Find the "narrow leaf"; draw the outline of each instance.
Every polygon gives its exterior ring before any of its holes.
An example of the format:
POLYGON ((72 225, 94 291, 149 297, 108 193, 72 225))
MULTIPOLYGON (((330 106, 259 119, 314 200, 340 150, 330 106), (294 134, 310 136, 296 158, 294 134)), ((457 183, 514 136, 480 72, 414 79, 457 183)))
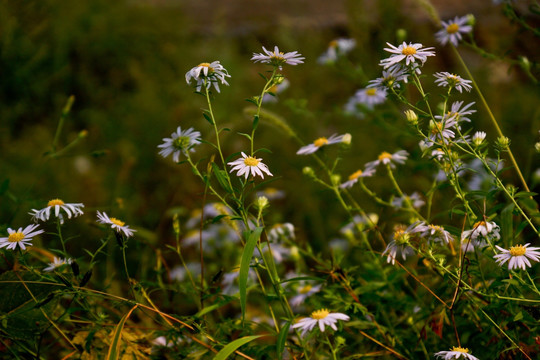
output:
POLYGON ((257 227, 256 229, 250 232, 246 242, 244 248, 241 260, 239 275, 239 287, 240 299, 242 315, 242 323, 244 320, 246 307, 247 295, 247 283, 250 263, 256 244, 259 239, 263 229, 263 227, 257 227))
POLYGON ((222 170, 214 163, 212 163, 213 172, 215 175, 220 185, 226 192, 231 193, 232 193, 232 190, 228 183, 227 179, 227 175, 224 170, 222 170))
POLYGON ((215 360, 224 360, 230 355, 237 349, 241 346, 258 338, 264 335, 258 335, 256 336, 247 336, 236 340, 228 344, 220 351, 216 355, 214 359, 215 360))
POLYGON ((139 305, 135 305, 131 310, 122 317, 120 321, 117 325, 114 332, 112 341, 110 345, 106 360, 116 360, 120 358, 120 348, 119 348, 122 331, 125 323, 131 314, 139 305))
POLYGON ((278 358, 282 358, 282 354, 284 350, 287 337, 291 323, 290 320, 284 324, 280 330, 280 331, 276 344, 278 358))

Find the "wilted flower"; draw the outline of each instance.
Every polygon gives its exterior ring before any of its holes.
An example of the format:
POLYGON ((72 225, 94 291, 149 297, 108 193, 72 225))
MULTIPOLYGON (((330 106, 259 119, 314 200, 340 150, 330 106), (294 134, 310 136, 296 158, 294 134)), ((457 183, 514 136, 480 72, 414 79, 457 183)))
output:
POLYGON ((174 162, 178 162, 181 152, 186 156, 188 151, 196 151, 192 148, 196 145, 200 144, 201 137, 201 133, 191 128, 182 132, 180 125, 175 132, 171 134, 171 138, 163 138, 164 143, 157 146, 162 149, 158 153, 165 158, 172 153, 174 162))
POLYGON ((499 226, 494 222, 479 221, 473 225, 473 229, 465 231, 461 234, 462 248, 465 251, 472 251, 476 248, 481 248, 487 246, 485 239, 494 240, 500 239, 499 226))
POLYGON ((430 241, 444 243, 448 244, 453 238, 453 236, 441 226, 435 225, 427 225, 423 222, 422 222, 415 226, 413 231, 420 234, 421 237, 426 238, 430 241))
POLYGON ((464 89, 469 92, 472 88, 471 83, 473 82, 470 80, 466 80, 457 75, 446 72, 438 72, 433 75, 438 79, 434 81, 438 86, 442 86, 447 87, 454 88, 461 93, 464 89))
POLYGON ((467 16, 460 17, 456 16, 453 20, 447 21, 442 21, 443 28, 435 34, 437 41, 443 45, 447 44, 449 42, 453 44, 454 46, 458 46, 458 42, 462 39, 462 34, 469 33, 472 31, 472 26, 467 24, 469 20, 467 16))
POLYGON ((237 176, 245 175, 246 181, 250 174, 255 177, 257 175, 264 179, 264 175, 263 172, 270 176, 273 176, 266 165, 261 162, 262 158, 255 158, 251 156, 247 156, 244 152, 241 152, 242 157, 232 162, 227 163, 233 168, 229 172, 237 171, 237 176))
POLYGON ((520 268, 524 270, 528 267, 532 266, 529 260, 538 261, 540 260, 540 247, 527 247, 531 244, 528 243, 524 245, 519 245, 513 246, 508 250, 502 248, 496 245, 496 248, 502 253, 494 255, 495 260, 501 266, 508 261, 508 269, 510 270, 520 268))
POLYGON ((318 324, 320 329, 323 333, 325 330, 325 325, 330 326, 333 330, 337 330, 336 324, 338 320, 349 321, 350 317, 345 314, 341 313, 331 313, 326 309, 320 309, 312 313, 310 317, 304 318, 300 320, 291 327, 294 328, 302 328, 302 336, 313 329, 318 324))
POLYGON ((412 255, 415 253, 414 249, 409 246, 411 238, 414 233, 414 229, 417 225, 416 223, 403 230, 403 227, 397 227, 393 235, 393 239, 387 246, 382 255, 388 253, 387 258, 387 263, 395 264, 396 257, 400 256, 405 260, 407 256, 412 255))
POLYGON ((48 264, 49 266, 43 269, 43 271, 49 272, 54 270, 64 265, 68 264, 72 264, 73 260, 70 258, 60 258, 54 257, 53 260, 53 262, 48 264))
POLYGON ((18 244, 22 250, 26 250, 26 246, 32 246, 31 241, 33 237, 44 232, 44 230, 36 230, 40 225, 30 225, 24 228, 21 227, 16 231, 10 228, 7 229, 9 236, 0 238, 0 248, 6 247, 8 249, 15 250, 18 244))
POLYGON ((386 44, 391 48, 384 48, 384 50, 393 54, 388 58, 381 60, 379 65, 384 66, 385 69, 397 64, 404 60, 405 60, 405 65, 408 66, 414 64, 417 60, 423 65, 427 59, 428 56, 435 56, 435 52, 433 51, 434 47, 422 48, 423 45, 419 43, 408 43, 404 42, 397 47, 389 43, 386 44))
POLYGON ((378 160, 373 161, 366 164, 366 170, 375 168, 381 164, 386 165, 390 165, 391 168, 395 168, 395 163, 399 164, 403 164, 407 159, 409 154, 404 150, 400 150, 395 153, 391 154, 387 152, 383 152, 378 156, 378 160))
POLYGON ((297 151, 296 155, 306 155, 311 154, 315 152, 320 148, 324 146, 338 143, 342 143, 344 135, 340 135, 332 134, 329 138, 321 137, 317 139, 311 144, 302 147, 297 151))
POLYGON ((458 122, 465 121, 469 122, 472 120, 465 116, 473 114, 477 110, 469 110, 470 107, 476 103, 472 102, 462 107, 464 101, 458 101, 452 103, 451 108, 444 116, 436 115, 435 118, 442 121, 446 121, 451 118, 458 122))
POLYGON ((116 231, 118 233, 122 233, 128 238, 133 236, 134 234, 133 233, 137 230, 130 229, 129 226, 125 225, 125 222, 113 217, 108 217, 108 216, 105 212, 101 213, 97 211, 98 222, 102 224, 106 224, 110 225, 112 229, 116 231))
POLYGON ((63 225, 64 220, 60 210, 63 210, 69 218, 79 216, 83 214, 82 208, 85 206, 81 203, 65 203, 59 199, 53 199, 48 202, 47 207, 40 210, 33 209, 29 214, 32 215, 32 219, 37 222, 38 220, 45 221, 49 220, 50 216, 51 210, 54 209, 54 214, 60 221, 63 225))
POLYGON ((345 182, 340 185, 340 188, 349 188, 351 187, 358 182, 359 178, 367 177, 371 177, 375 173, 375 169, 373 168, 368 168, 370 169, 362 170, 358 170, 353 173, 348 177, 348 181, 345 182))
POLYGON ((455 137, 455 132, 452 130, 457 124, 454 118, 449 118, 442 121, 436 121, 430 120, 429 129, 430 131, 429 136, 429 140, 426 140, 426 143, 432 145, 437 142, 440 141, 447 143, 455 137))
POLYGON ((469 350, 466 348, 456 347, 452 347, 452 351, 442 351, 435 354, 435 356, 440 358, 444 358, 444 360, 453 360, 451 359, 462 360, 464 359, 469 360, 480 360, 471 354, 469 354, 469 350))
POLYGON ((390 89, 395 88, 399 88, 401 82, 407 83, 409 74, 408 76, 407 70, 400 66, 395 66, 387 70, 382 70, 382 77, 369 81, 367 88, 390 89))
POLYGON ((283 64, 296 65, 301 64, 305 58, 300 55, 297 51, 284 53, 279 51, 279 49, 276 45, 273 52, 268 50, 263 46, 263 50, 265 54, 261 53, 254 53, 251 59, 255 62, 267 63, 275 67, 277 67, 281 70, 283 64))
POLYGON ((353 39, 339 38, 341 39, 336 39, 331 41, 328 48, 326 52, 321 55, 318 59, 318 62, 322 64, 329 64, 333 63, 337 61, 338 57, 344 55, 348 53, 353 49, 354 49, 356 45, 356 41, 353 39))
POLYGON ((192 79, 196 81, 196 90, 200 92, 203 85, 206 85, 207 90, 208 88, 209 90, 212 84, 218 93, 220 92, 218 81, 222 84, 229 85, 227 81, 226 82, 226 77, 230 77, 226 69, 221 65, 219 61, 215 61, 211 63, 202 63, 193 68, 186 73, 185 77, 188 84, 191 84, 192 79))

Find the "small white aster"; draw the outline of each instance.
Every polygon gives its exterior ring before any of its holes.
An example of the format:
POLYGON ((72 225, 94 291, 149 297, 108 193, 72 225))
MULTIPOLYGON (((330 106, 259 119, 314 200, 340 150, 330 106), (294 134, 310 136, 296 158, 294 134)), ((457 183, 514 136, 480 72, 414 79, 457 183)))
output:
POLYGON ((469 93, 472 88, 472 80, 466 80, 457 75, 446 72, 438 72, 433 75, 437 78, 434 82, 439 86, 454 88, 460 92, 461 94, 464 89, 469 93))
POLYGON ((321 284, 315 285, 308 281, 299 281, 298 287, 296 289, 297 294, 292 297, 288 302, 294 307, 300 307, 304 303, 307 298, 321 290, 322 286, 321 284))
POLYGON ((445 120, 437 121, 430 120, 429 126, 429 130, 430 130, 428 139, 426 139, 426 144, 432 146, 433 144, 441 141, 447 144, 451 139, 455 138, 455 133, 452 129, 456 127, 457 123, 455 119, 452 117, 445 120))
POLYGON ((183 131, 180 126, 179 126, 175 132, 171 134, 171 138, 163 138, 163 143, 157 146, 161 149, 158 153, 165 158, 172 154, 173 154, 173 162, 179 162, 180 155, 182 152, 186 156, 188 151, 196 151, 192 148, 196 145, 200 144, 201 134, 200 132, 196 131, 192 128, 183 131))
POLYGON ((387 91, 385 88, 375 87, 367 87, 369 88, 364 88, 357 91, 353 97, 356 101, 356 105, 360 104, 365 106, 370 109, 373 109, 374 106, 385 102, 387 95, 387 91))
POLYGON ((451 359, 460 360, 479 360, 478 358, 469 353, 469 351, 467 348, 457 347, 452 347, 452 350, 448 351, 442 351, 434 354, 435 356, 440 358, 444 358, 444 360, 453 360, 451 359))
POLYGON ((400 88, 400 82, 407 83, 409 75, 405 68, 400 66, 396 66, 382 72, 382 77, 369 81, 367 88, 378 88, 382 89, 389 88, 387 89, 396 88, 400 88))
POLYGON ((409 154, 404 150, 400 150, 395 153, 391 154, 387 152, 383 152, 379 155, 377 160, 371 162, 365 163, 366 170, 375 168, 381 164, 386 165, 390 165, 391 168, 395 168, 395 163, 399 164, 403 164, 407 159, 409 154))
POLYGON ((324 146, 339 143, 343 141, 344 135, 340 135, 333 134, 329 138, 321 137, 317 139, 311 144, 302 147, 297 151, 296 155, 306 155, 311 154, 315 152, 320 148, 324 146))
POLYGON ((81 203, 65 203, 59 199, 54 199, 49 201, 46 207, 40 210, 34 209, 29 213, 34 221, 37 222, 38 220, 45 221, 49 220, 51 214, 51 210, 54 209, 54 214, 60 221, 63 225, 64 220, 60 210, 63 210, 69 218, 79 216, 83 214, 82 208, 85 206, 81 203))
POLYGON ((102 224, 106 224, 110 225, 112 229, 116 231, 118 233, 122 233, 128 238, 133 236, 134 234, 133 233, 137 230, 130 229, 129 226, 125 225, 125 222, 113 217, 109 217, 105 212, 101 213, 97 211, 98 222, 102 224))
POLYGON ((373 176, 375 172, 375 168, 368 168, 370 169, 362 170, 358 170, 353 173, 348 177, 348 181, 345 182, 340 185, 340 188, 344 189, 346 188, 350 188, 359 181, 360 178, 373 176))
POLYGON ((524 245, 519 245, 513 246, 508 250, 502 248, 496 245, 496 248, 502 253, 494 255, 497 263, 501 266, 508 261, 508 269, 510 270, 520 268, 524 270, 528 267, 532 266, 529 259, 537 262, 540 260, 540 256, 539 247, 527 247, 531 244, 528 243, 524 245))
POLYGON ((414 229, 417 224, 415 223, 405 229, 401 227, 397 228, 393 235, 393 239, 387 246, 382 255, 388 254, 387 257, 387 263, 392 263, 393 266, 397 257, 401 255, 402 259, 406 260, 407 256, 416 254, 413 248, 409 246, 409 242, 414 233, 414 229))
POLYGON ((392 200, 392 205, 397 208, 402 208, 406 204, 406 200, 410 201, 409 202, 413 207, 414 208, 418 209, 425 205, 425 201, 422 199, 421 195, 417 192, 413 192, 410 196, 406 194, 405 193, 403 197, 397 197, 392 200))
POLYGON ((483 142, 485 139, 487 134, 485 132, 481 131, 476 131, 472 138, 472 142, 474 146, 480 146, 483 142))
POLYGON ((469 110, 470 107, 476 103, 472 102, 462 107, 464 101, 458 101, 452 103, 451 108, 444 116, 436 115, 435 118, 442 121, 445 121, 452 118, 457 122, 465 121, 467 122, 471 122, 471 118, 470 120, 466 115, 470 115, 476 112, 476 110, 469 110))
POLYGON ((423 45, 419 43, 408 43, 404 42, 397 47, 389 43, 386 44, 390 47, 388 48, 384 48, 384 50, 393 54, 388 58, 381 60, 379 64, 386 69, 401 62, 405 59, 405 65, 407 66, 415 64, 417 60, 423 65, 427 59, 428 56, 435 56, 435 52, 433 51, 434 47, 422 48, 423 45))
POLYGON ((206 84, 206 88, 209 90, 212 84, 218 93, 220 92, 219 86, 219 82, 222 84, 229 85, 227 81, 226 82, 226 77, 230 77, 226 69, 221 65, 219 61, 215 61, 211 63, 202 62, 198 65, 187 72, 185 76, 187 84, 191 84, 192 79, 196 81, 196 91, 200 92, 202 87, 206 84))
POLYGON ((70 258, 59 258, 55 257, 54 256, 53 261, 54 262, 47 264, 50 265, 43 269, 43 271, 49 272, 54 270, 64 265, 68 264, 72 264, 73 260, 70 258))
POLYGON ((26 246, 32 246, 31 241, 33 237, 44 232, 44 230, 36 230, 40 226, 36 224, 32 225, 29 225, 23 229, 22 227, 16 231, 10 228, 7 229, 9 236, 0 238, 0 248, 6 247, 8 249, 15 250, 18 244, 22 250, 26 250, 26 246))
POLYGON ((460 17, 456 16, 453 20, 446 21, 442 21, 443 28, 435 34, 436 39, 441 45, 445 45, 449 42, 453 44, 454 46, 458 46, 458 42, 462 39, 462 34, 470 33, 472 30, 472 26, 467 25, 468 21, 468 17, 466 16, 460 17))
POLYGON ((320 309, 312 313, 310 317, 304 318, 300 320, 291 327, 294 329, 299 327, 302 331, 302 337, 308 332, 312 330, 317 324, 322 332, 326 331, 325 330, 325 326, 330 326, 333 330, 337 330, 336 324, 339 320, 348 321, 351 319, 348 315, 341 313, 331 313, 326 309, 320 309))
POLYGON ((276 45, 273 52, 268 50, 263 46, 264 53, 253 53, 251 60, 255 62, 267 63, 275 67, 277 67, 281 70, 283 64, 296 65, 303 63, 304 58, 296 51, 284 53, 279 51, 279 49, 276 45))
POLYGON ((233 168, 229 172, 238 171, 237 176, 245 175, 245 179, 249 178, 250 172, 253 177, 258 175, 264 179, 264 175, 263 172, 270 176, 273 176, 266 165, 261 162, 262 158, 255 158, 251 156, 247 156, 244 152, 241 152, 242 157, 232 162, 227 163, 233 168))
POLYGON ((473 229, 465 231, 461 234, 462 248, 465 251, 472 251, 476 248, 482 248, 488 245, 485 239, 496 240, 500 239, 499 226, 494 222, 479 221, 473 225, 473 229))
POLYGON ((415 227, 413 231, 419 233, 421 237, 426 238, 428 241, 433 242, 445 243, 448 244, 452 239, 453 241, 453 236, 441 226, 431 224, 427 225, 423 221, 415 227))
POLYGON ((356 47, 356 40, 352 39, 341 38, 339 39, 332 40, 329 44, 327 51, 320 56, 317 61, 321 64, 331 64, 337 61, 338 57, 346 54, 356 47))

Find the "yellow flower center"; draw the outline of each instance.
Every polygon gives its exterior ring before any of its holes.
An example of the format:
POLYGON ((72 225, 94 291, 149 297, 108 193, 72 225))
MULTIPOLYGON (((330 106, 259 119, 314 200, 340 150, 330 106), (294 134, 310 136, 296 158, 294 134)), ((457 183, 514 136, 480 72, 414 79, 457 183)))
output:
POLYGON ((389 153, 387 152, 383 152, 378 156, 378 160, 381 161, 385 160, 386 159, 391 159, 392 157, 393 156, 389 153))
POLYGON ((455 23, 451 23, 453 24, 448 25, 446 29, 447 33, 452 34, 457 33, 459 29, 459 25, 455 23))
POLYGON ((476 222, 473 227, 475 229, 476 229, 481 226, 486 227, 487 229, 487 225, 485 221, 478 221, 480 222, 476 222))
POLYGON ((313 144, 317 147, 320 147, 325 145, 329 143, 328 142, 327 138, 323 137, 316 139, 313 144))
POLYGON ((376 90, 375 88, 371 88, 366 90, 366 95, 371 96, 375 96, 376 94, 376 90))
POLYGON ((273 54, 270 58, 278 61, 282 61, 285 60, 284 55, 283 57, 284 53, 282 52, 278 53, 280 54, 273 54))
POLYGON ((272 87, 268 89, 268 92, 275 93, 277 93, 278 90, 277 85, 273 85, 272 87))
POLYGON ((440 232, 444 231, 444 228, 440 226, 434 225, 429 225, 429 227, 433 230, 437 232, 442 231, 440 232))
POLYGON ((436 123, 433 123, 432 131, 431 129, 432 134, 437 134, 442 133, 443 127, 443 123, 441 122, 435 122, 436 123))
POLYGON ((318 320, 324 319, 325 318, 329 315, 329 311, 326 309, 322 309, 315 311, 311 314, 311 318, 318 320))
POLYGON ((18 242, 24 239, 25 236, 24 233, 20 232, 16 232, 9 235, 8 240, 10 242, 18 242))
POLYGON ((338 46, 338 42, 337 40, 333 40, 329 43, 329 47, 333 48, 337 48, 338 46))
POLYGON ((452 347, 452 351, 463 353, 469 353, 469 352, 468 348, 456 347, 452 347))
POLYGON ((522 245, 518 245, 516 246, 512 246, 510 249, 510 255, 515 256, 521 256, 525 254, 526 252, 526 248, 522 245))
POLYGON ((177 137, 173 142, 173 146, 178 149, 181 150, 186 149, 190 144, 191 139, 190 138, 189 136, 179 136, 181 137, 177 137))
POLYGON ((256 166, 258 165, 260 161, 255 158, 249 156, 244 159, 244 164, 247 166, 256 166))
POLYGON ((309 292, 312 288, 313 287, 309 284, 307 285, 306 285, 299 290, 300 294, 305 294, 309 292))
POLYGON ((125 224, 126 223, 118 219, 111 217, 110 220, 112 223, 118 226, 123 227, 125 224))
POLYGON ((48 202, 47 206, 50 207, 58 205, 60 206, 65 204, 64 203, 62 200, 58 199, 53 199, 48 202))
POLYGON ((210 73, 214 72, 214 68, 210 66, 212 64, 208 63, 204 62, 205 63, 201 63, 197 66, 200 67, 204 67, 208 68, 208 72, 210 73))
POLYGON ((361 170, 359 170, 350 175, 348 179, 350 180, 354 180, 360 177, 363 173, 363 171, 361 170))
POLYGON ((406 47, 402 49, 402 54, 408 56, 416 54, 417 50, 413 47, 409 46, 406 47))
POLYGON ((398 230, 394 232, 394 236, 393 237, 397 244, 404 245, 402 244, 407 244, 410 238, 410 235, 404 230, 398 230))

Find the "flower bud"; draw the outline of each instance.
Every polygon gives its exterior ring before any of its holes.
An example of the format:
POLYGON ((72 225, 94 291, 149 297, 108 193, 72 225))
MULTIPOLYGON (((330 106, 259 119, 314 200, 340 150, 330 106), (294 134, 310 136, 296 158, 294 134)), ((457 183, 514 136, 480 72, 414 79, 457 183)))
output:
POLYGON ((536 142, 538 143, 535 143, 535 149, 539 154, 540 152, 540 142, 536 142))
POLYGON ((269 203, 268 198, 265 196, 259 196, 256 201, 255 204, 256 208, 260 211, 261 211, 267 207, 268 207, 269 203))
POLYGON ((467 14, 466 17, 467 17, 467 21, 466 24, 472 26, 474 26, 476 22, 475 16, 472 14, 467 14))
POLYGON ((495 145, 498 150, 501 151, 507 151, 509 147, 510 143, 510 139, 508 137, 504 136, 499 136, 501 137, 497 138, 495 145))
POLYGON ((480 146, 483 142, 486 136, 486 133, 481 131, 478 131, 473 135, 472 140, 473 145, 476 147, 480 146))
POLYGON ((407 36, 407 32, 405 29, 401 28, 396 30, 396 38, 398 43, 400 43, 406 40, 407 36))
POLYGON ((304 175, 305 175, 309 177, 315 177, 315 173, 313 169, 311 167, 305 166, 302 171, 304 175))
POLYGON ((409 109, 404 112, 407 120, 409 123, 410 124, 416 126, 418 123, 418 116, 414 111, 409 109))
POLYGON ((339 185, 341 182, 341 176, 339 174, 335 174, 331 176, 331 180, 333 185, 339 185))
POLYGON ((346 145, 350 145, 351 143, 352 137, 350 133, 345 133, 347 134, 344 134, 342 139, 342 143, 346 145))

